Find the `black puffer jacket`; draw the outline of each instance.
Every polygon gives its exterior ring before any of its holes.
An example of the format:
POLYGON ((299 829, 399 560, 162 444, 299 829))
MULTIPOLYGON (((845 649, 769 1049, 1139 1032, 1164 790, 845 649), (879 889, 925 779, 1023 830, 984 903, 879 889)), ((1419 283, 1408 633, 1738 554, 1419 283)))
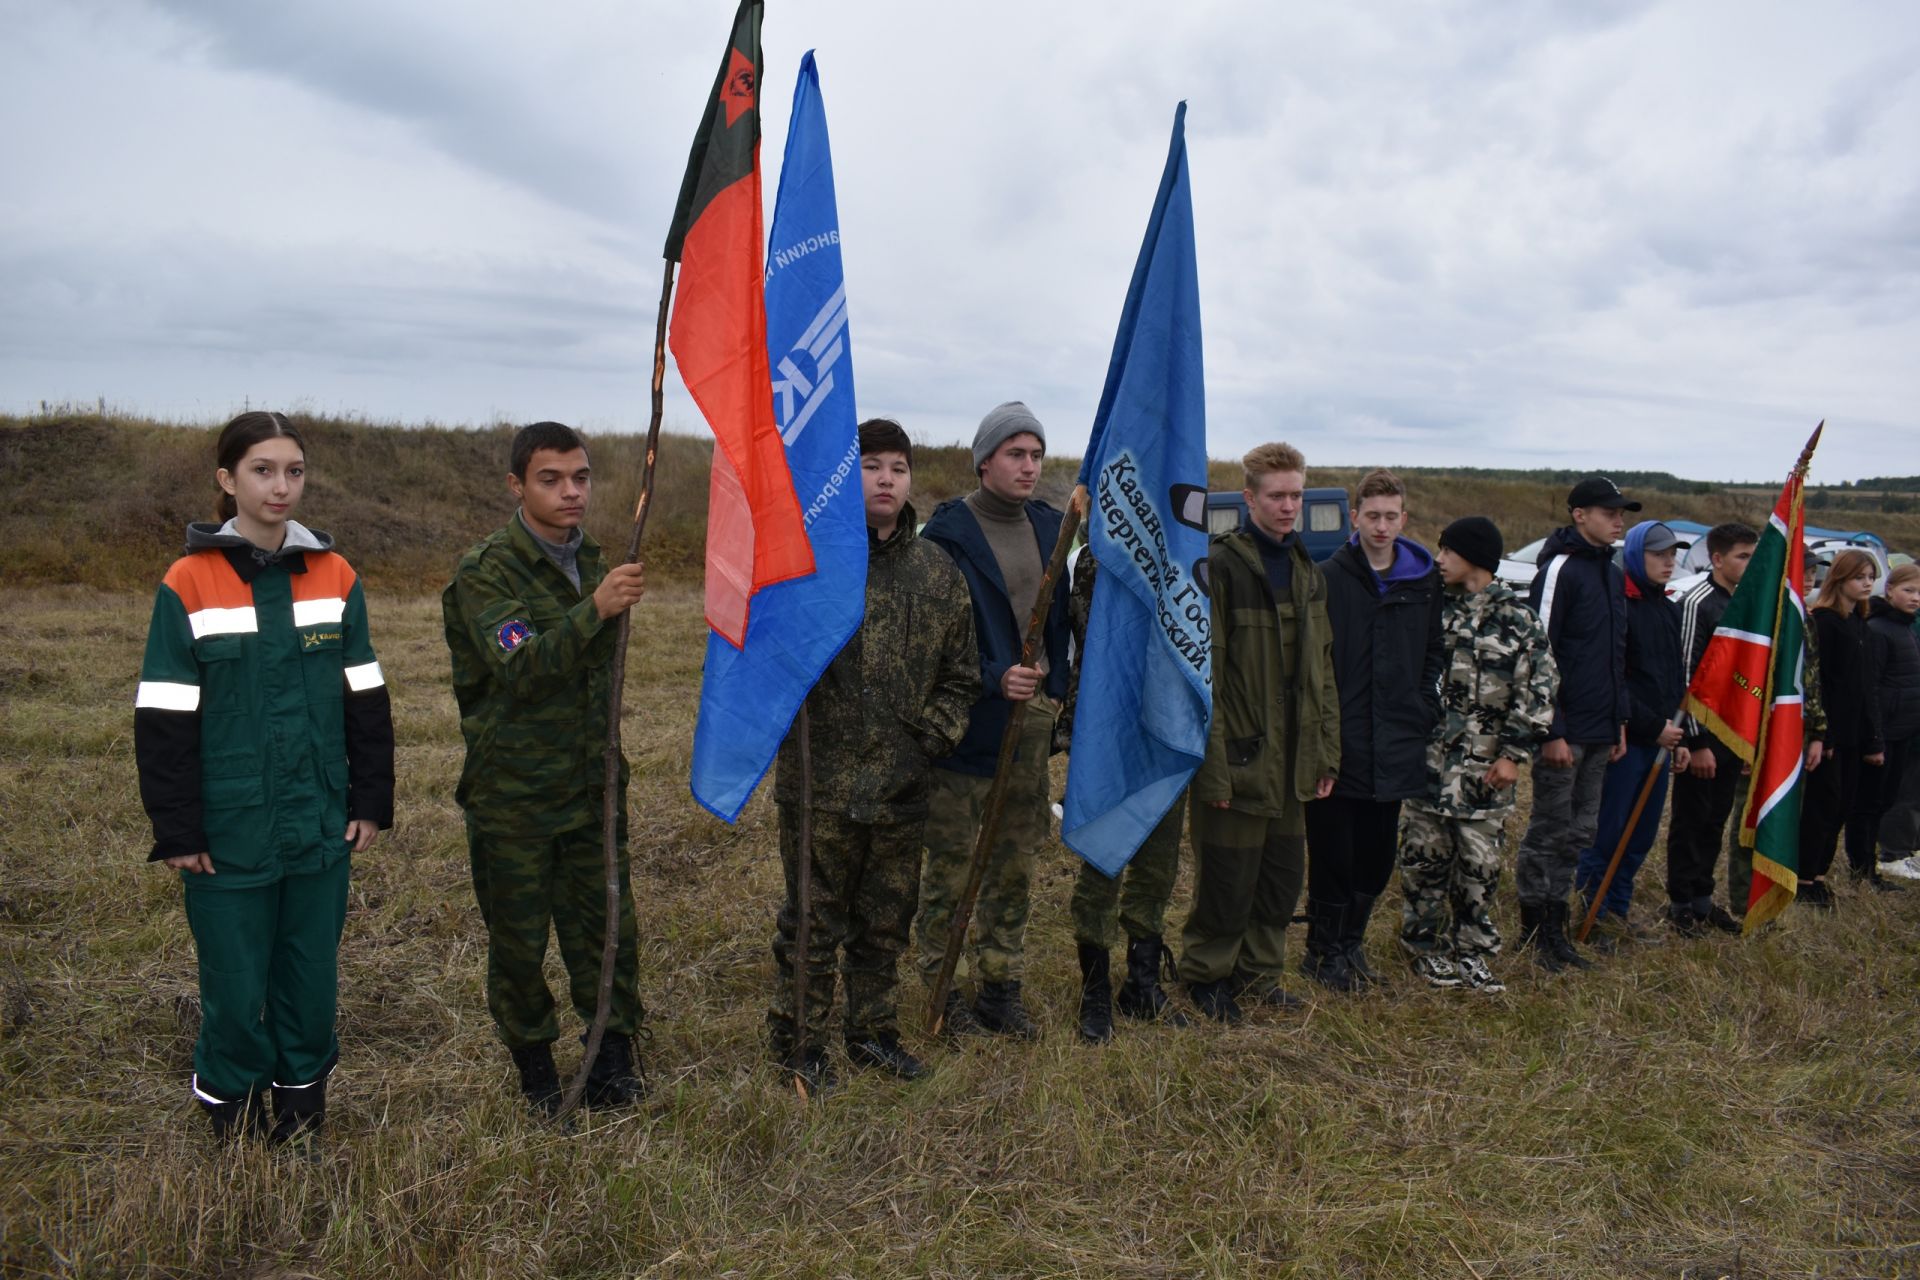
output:
POLYGON ((1572 744, 1611 745, 1630 715, 1625 673, 1627 627, 1623 569, 1615 562, 1615 548, 1593 546, 1571 525, 1551 533, 1538 556, 1539 569, 1529 588, 1528 600, 1545 627, 1561 679, 1549 738, 1561 738, 1572 744))
POLYGON ((1871 602, 1869 626, 1879 677, 1879 706, 1882 736, 1888 743, 1897 743, 1920 734, 1920 637, 1915 630, 1915 617, 1896 608, 1884 597, 1875 597, 1871 602))
POLYGON ((1400 538, 1397 562, 1384 582, 1373 572, 1362 550, 1351 542, 1338 549, 1322 568, 1327 582, 1335 677, 1340 702, 1342 756, 1334 795, 1369 800, 1403 800, 1427 793, 1426 746, 1440 715, 1439 684, 1445 658, 1441 628, 1444 591, 1432 557, 1416 543, 1400 538))
POLYGON ((1810 611, 1815 624, 1822 699, 1828 727, 1823 739, 1828 748, 1854 751, 1864 756, 1883 750, 1874 645, 1866 618, 1855 612, 1843 614, 1832 608, 1817 607, 1810 611))

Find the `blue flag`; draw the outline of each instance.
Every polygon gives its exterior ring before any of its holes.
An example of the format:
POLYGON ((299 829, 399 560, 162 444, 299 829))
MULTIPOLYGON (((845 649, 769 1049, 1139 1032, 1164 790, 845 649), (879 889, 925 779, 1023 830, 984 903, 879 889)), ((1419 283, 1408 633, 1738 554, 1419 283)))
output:
POLYGON ((699 804, 732 823, 769 767, 806 694, 861 623, 864 610, 867 540, 838 220, 826 123, 812 51, 801 62, 770 236, 765 299, 774 409, 814 556, 814 575, 762 588, 756 595, 741 648, 710 633, 693 749, 691 789, 699 804))
POLYGON ((1089 542, 1098 567, 1082 662, 1062 826, 1064 841, 1097 869, 1115 876, 1181 795, 1206 754, 1211 712, 1210 615, 1199 565, 1207 555, 1204 509, 1207 470, 1201 326, 1182 102, 1176 112, 1169 155, 1122 313, 1109 370, 1079 480, 1090 492, 1089 542))

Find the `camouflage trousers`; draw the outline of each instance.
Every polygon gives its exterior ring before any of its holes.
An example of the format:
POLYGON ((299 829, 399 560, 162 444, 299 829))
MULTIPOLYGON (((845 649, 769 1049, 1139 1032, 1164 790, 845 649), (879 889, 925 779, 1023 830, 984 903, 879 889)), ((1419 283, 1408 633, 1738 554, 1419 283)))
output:
MULTIPOLYGON (((820 1045, 833 1006, 837 963, 846 986, 845 1038, 851 1041, 898 1033, 897 964, 906 947, 918 893, 923 821, 869 824, 816 808, 811 817, 810 937, 806 962, 808 1043, 820 1045)), ((768 1014, 770 1044, 776 1056, 786 1057, 794 1043, 794 965, 798 927, 799 805, 778 804, 779 843, 787 894, 777 918, 772 948, 775 961, 773 995, 768 1014)))
MULTIPOLYGON (((963 952, 955 968, 955 982, 969 975, 980 981, 1020 981, 1024 971, 1024 934, 1030 910, 1030 886, 1036 854, 1051 836, 1048 758, 1059 705, 1043 695, 1034 698, 1022 720, 1020 737, 1010 773, 998 835, 989 855, 969 931, 971 957, 963 952)), ((965 887, 969 865, 992 779, 934 768, 925 833, 926 857, 921 883, 918 925, 918 966, 924 982, 931 987, 944 960, 952 917, 965 887)))
POLYGON ((1076 942, 1111 950, 1122 928, 1127 938, 1160 938, 1177 876, 1182 828, 1187 807, 1183 793, 1116 878, 1107 876, 1088 863, 1082 862, 1070 906, 1076 942))
MULTIPOLYGON (((557 935, 574 1010, 585 1023, 596 1013, 606 911, 601 830, 597 823, 546 836, 483 831, 469 819, 468 836, 474 891, 488 931, 487 1003, 502 1039, 509 1048, 525 1048, 558 1039, 554 999, 542 972, 550 933, 557 935)), ((639 1031, 643 1013, 637 986, 636 932, 626 853, 624 816, 619 833, 620 919, 608 1030, 631 1035, 639 1031)))
POLYGON ((1238 978, 1256 995, 1274 988, 1283 974, 1285 935, 1304 883, 1306 868, 1306 836, 1297 833, 1300 817, 1266 818, 1194 802, 1189 805, 1195 861, 1194 901, 1183 931, 1178 973, 1182 981, 1192 984, 1238 978))
POLYGON ((1498 955, 1502 941, 1489 913, 1500 875, 1500 859, 1504 838, 1504 814, 1475 819, 1452 818, 1435 812, 1414 801, 1404 804, 1400 835, 1400 873, 1403 900, 1401 944, 1410 955, 1433 954, 1456 957, 1498 955))

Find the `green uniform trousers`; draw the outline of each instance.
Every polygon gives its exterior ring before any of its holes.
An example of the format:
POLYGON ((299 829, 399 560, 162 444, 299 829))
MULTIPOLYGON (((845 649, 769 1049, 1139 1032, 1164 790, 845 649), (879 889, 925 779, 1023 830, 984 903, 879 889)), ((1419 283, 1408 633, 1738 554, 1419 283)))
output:
POLYGON ((223 889, 204 875, 183 876, 186 913, 197 947, 202 1020, 194 1055, 196 1093, 209 1101, 233 1101, 274 1085, 304 1085, 323 1077, 336 1059, 337 951, 343 928, 350 872, 349 858, 343 856, 324 870, 246 889, 223 889))
POLYGON ((1192 842, 1195 852, 1194 904, 1184 929, 1178 971, 1181 979, 1191 985, 1237 978, 1246 990, 1262 995, 1276 986, 1284 971, 1284 940, 1305 878, 1306 843, 1297 814, 1287 818, 1265 818, 1195 801, 1190 804, 1192 842))
MULTIPOLYGON (((601 829, 597 823, 552 835, 508 835, 482 831, 469 820, 468 835, 474 889, 488 933, 487 1004, 505 1044, 514 1049, 550 1043, 559 1037, 554 1000, 542 972, 550 931, 557 936, 575 1012, 589 1024, 596 1011, 606 915, 601 829)), ((623 816, 619 836, 620 921, 608 1030, 630 1035, 639 1031, 643 1012, 637 989, 636 939, 623 816)))
POLYGON ((1447 957, 1489 957, 1499 953, 1502 940, 1489 914, 1500 875, 1500 859, 1504 837, 1505 813, 1474 819, 1449 817, 1411 802, 1403 807, 1400 831, 1400 875, 1403 894, 1401 945, 1410 955, 1435 954, 1447 957))
MULTIPOLYGON (((997 838, 989 854, 969 933, 975 979, 996 982, 1020 980, 1024 967, 1024 933, 1030 910, 1030 886, 1036 852, 1050 837, 1049 754, 1059 705, 1041 694, 1032 699, 1024 716, 1009 779, 997 838)), ((931 987, 944 960, 952 917, 965 886, 970 861, 992 779, 935 768, 925 830, 926 855, 920 893, 918 964, 924 982, 931 987)), ((969 975, 969 956, 963 953, 955 969, 956 982, 969 975)))
MULTIPOLYGON (((898 960, 905 950, 918 896, 924 820, 875 824, 855 822, 841 814, 814 809, 812 816, 811 926, 807 964, 807 1042, 820 1045, 833 1003, 836 959, 846 987, 845 1039, 853 1041, 898 1034, 898 960)), ((778 805, 780 852, 785 873, 786 899, 778 915, 773 943, 775 963, 773 998, 768 1017, 771 1046, 783 1058, 793 1047, 793 965, 797 935, 798 805, 778 805)))
POLYGON ((1121 929, 1129 939, 1160 937, 1178 873, 1180 845, 1187 807, 1182 796, 1150 833, 1118 877, 1108 877, 1089 863, 1082 863, 1070 903, 1076 942, 1111 950, 1121 929))

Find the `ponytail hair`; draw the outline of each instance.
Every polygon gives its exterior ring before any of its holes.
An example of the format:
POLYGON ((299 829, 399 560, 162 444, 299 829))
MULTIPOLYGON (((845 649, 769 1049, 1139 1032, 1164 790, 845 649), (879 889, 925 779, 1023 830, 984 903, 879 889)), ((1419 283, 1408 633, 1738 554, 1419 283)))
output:
MULTIPOLYGON (((265 440, 280 437, 291 438, 304 454, 306 447, 300 433, 283 414, 273 411, 250 411, 234 418, 221 430, 216 447, 217 468, 234 474, 249 451, 257 444, 265 440)), ((223 524, 237 514, 235 499, 220 488, 214 515, 215 522, 223 524)))

